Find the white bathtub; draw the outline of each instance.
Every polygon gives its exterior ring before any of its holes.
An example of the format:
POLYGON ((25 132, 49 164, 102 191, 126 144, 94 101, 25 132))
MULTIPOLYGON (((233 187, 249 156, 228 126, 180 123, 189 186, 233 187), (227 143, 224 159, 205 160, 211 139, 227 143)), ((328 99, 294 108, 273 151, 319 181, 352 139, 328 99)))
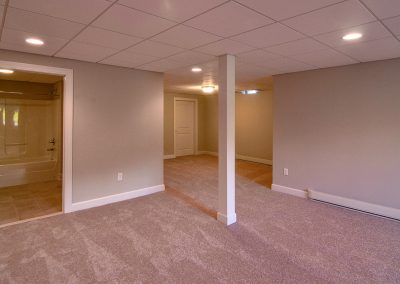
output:
POLYGON ((18 159, 13 159, 1 160, 0 171, 0 188, 5 187, 17 185, 54 180, 57 178, 57 160, 51 160, 46 157, 41 158, 29 159, 20 160, 18 159))

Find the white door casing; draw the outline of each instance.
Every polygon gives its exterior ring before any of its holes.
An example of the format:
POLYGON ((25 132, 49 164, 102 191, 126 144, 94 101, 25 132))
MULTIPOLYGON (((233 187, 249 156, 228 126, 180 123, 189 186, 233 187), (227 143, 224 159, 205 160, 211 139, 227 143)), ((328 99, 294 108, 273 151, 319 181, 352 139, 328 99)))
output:
POLYGON ((174 140, 175 156, 179 156, 192 155, 197 154, 197 100, 193 99, 179 98, 174 98, 174 140))

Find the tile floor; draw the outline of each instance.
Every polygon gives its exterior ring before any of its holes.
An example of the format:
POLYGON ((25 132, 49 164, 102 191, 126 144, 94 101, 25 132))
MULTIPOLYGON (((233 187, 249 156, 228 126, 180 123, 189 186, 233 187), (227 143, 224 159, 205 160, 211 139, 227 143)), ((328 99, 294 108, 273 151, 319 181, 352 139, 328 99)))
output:
POLYGON ((27 219, 38 217, 45 215, 61 212, 62 208, 62 187, 60 181, 49 181, 47 182, 37 183, 1 188, 0 189, 0 225, 1 225, 27 219))

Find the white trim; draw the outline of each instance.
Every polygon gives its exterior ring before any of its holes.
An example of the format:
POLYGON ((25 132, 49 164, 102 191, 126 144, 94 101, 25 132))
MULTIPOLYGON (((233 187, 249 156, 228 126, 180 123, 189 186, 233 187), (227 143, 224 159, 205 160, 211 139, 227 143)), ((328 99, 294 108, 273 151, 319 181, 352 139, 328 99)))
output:
POLYGON ((307 198, 307 195, 308 197, 307 191, 293 188, 288 187, 275 184, 272 184, 272 188, 270 188, 274 191, 291 195, 296 196, 302 198, 307 198))
POLYGON ((198 100, 196 99, 186 98, 178 97, 174 97, 174 136, 173 134, 174 140, 174 157, 176 157, 176 119, 175 121, 176 115, 176 101, 190 101, 194 102, 195 106, 194 115, 195 116, 194 123, 194 155, 197 155, 198 153, 198 100))
POLYGON ((199 151, 198 150, 197 155, 205 155, 218 156, 218 153, 217 152, 207 151, 199 151))
POLYGON ((311 199, 330 203, 358 210, 365 212, 376 214, 382 216, 396 219, 400 219, 400 209, 393 208, 365 202, 334 195, 329 194, 313 190, 309 190, 309 196, 311 199))
POLYGON ((236 155, 236 159, 238 159, 248 161, 259 163, 265 164, 268 165, 272 165, 272 160, 269 160, 261 158, 253 157, 237 154, 236 155))
POLYGON ((219 212, 217 214, 217 220, 228 226, 232 224, 237 222, 237 218, 236 213, 231 214, 229 217, 219 212))
MULTIPOLYGON (((274 161, 261 158, 253 157, 237 154, 236 155, 236 159, 248 161, 253 162, 260 163, 268 165, 272 165, 273 162, 274 161)), ((217 152, 207 151, 198 151, 198 155, 205 155, 218 156, 218 154, 217 152)))
POLYGON ((177 157, 173 154, 169 155, 164 155, 164 159, 173 159, 177 157))
POLYGON ((80 202, 72 203, 71 213, 72 212, 91 208, 105 205, 113 203, 127 200, 155 193, 165 191, 165 187, 163 184, 155 186, 139 189, 108 196, 102 197, 95 199, 80 202))
POLYGON ((0 61, 0 66, 3 68, 32 72, 64 76, 63 109, 63 182, 63 203, 62 205, 64 214, 65 213, 71 212, 72 200, 72 170, 72 166, 73 142, 72 144, 73 126, 73 70, 61 68, 15 62, 5 61, 0 61))

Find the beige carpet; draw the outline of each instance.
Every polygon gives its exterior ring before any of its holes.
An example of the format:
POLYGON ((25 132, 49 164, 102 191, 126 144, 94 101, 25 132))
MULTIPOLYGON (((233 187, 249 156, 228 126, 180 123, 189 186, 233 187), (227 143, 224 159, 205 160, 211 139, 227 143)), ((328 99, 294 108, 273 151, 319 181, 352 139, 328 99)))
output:
MULTIPOLYGON (((183 199, 167 192, 66 215, 58 216, 0 229, 0 283, 400 283, 400 223, 273 192, 257 183, 238 176, 237 203, 238 223, 228 228, 183 199)), ((209 179, 204 180, 204 187, 216 185, 211 163, 205 171, 210 173, 209 179)), ((197 195, 212 207, 214 198, 206 199, 212 192, 197 195)), ((169 174, 169 161, 166 166, 166 180, 170 179, 169 174)), ((182 179, 192 171, 188 168, 182 179)), ((192 182, 198 188, 199 179, 192 182)), ((194 160, 193 169, 198 169, 194 160)), ((186 180, 181 184, 190 184, 186 180)))

